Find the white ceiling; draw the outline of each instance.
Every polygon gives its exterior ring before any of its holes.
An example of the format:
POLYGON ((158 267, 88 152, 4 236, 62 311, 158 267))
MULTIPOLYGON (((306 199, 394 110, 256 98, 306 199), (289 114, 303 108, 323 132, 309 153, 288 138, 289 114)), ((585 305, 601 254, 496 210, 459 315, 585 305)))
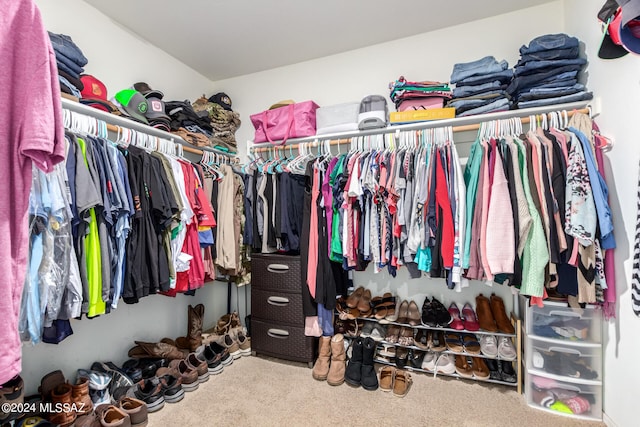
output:
POLYGON ((115 21, 214 81, 283 66, 401 38, 484 18, 548 2, 549 0, 457 0, 446 1, 420 0, 182 0, 177 1, 139 0, 84 0, 115 21))

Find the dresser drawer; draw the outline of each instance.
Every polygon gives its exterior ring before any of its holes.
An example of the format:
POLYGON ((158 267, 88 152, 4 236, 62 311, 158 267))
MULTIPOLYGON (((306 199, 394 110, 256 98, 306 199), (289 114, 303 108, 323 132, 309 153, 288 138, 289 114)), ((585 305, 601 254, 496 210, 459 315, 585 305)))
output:
POLYGON ((528 372, 526 376, 525 393, 526 402, 531 407, 559 415, 565 415, 581 419, 602 420, 602 387, 598 385, 590 385, 577 382, 559 381, 532 374, 528 372))
POLYGON ((528 338, 526 345, 526 367, 567 380, 602 381, 602 354, 600 345, 578 343, 560 342, 549 339, 542 339, 528 338))
POLYGON ((251 311, 252 315, 258 318, 279 323, 288 324, 294 326, 300 326, 304 325, 304 316, 302 306, 302 294, 298 293, 294 293, 278 292, 267 290, 252 288, 251 293, 251 311))
POLYGON ((310 362, 314 360, 315 353, 317 342, 317 338, 313 337, 308 337, 304 335, 304 326, 295 327, 257 319, 252 316, 251 327, 252 351, 261 354, 291 360, 305 362, 310 362))
POLYGON ((252 256, 251 264, 252 280, 252 288, 268 290, 297 293, 301 293, 301 273, 299 256, 269 255, 256 254, 252 256))
POLYGON ((551 302, 545 302, 542 308, 535 306, 527 307, 527 317, 525 322, 528 335, 539 337, 550 338, 570 342, 601 343, 601 331, 602 327, 601 316, 601 311, 594 308, 576 309, 570 308, 565 305, 551 302))

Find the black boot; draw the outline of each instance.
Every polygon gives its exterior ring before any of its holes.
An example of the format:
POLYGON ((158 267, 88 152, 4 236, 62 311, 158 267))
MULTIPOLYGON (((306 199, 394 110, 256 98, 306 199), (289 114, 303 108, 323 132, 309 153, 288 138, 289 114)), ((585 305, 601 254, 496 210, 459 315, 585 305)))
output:
POLYGON ((361 384, 364 389, 372 391, 378 389, 378 381, 373 362, 377 344, 372 338, 368 337, 363 342, 361 378, 361 384))
POLYGON ((352 352, 345 373, 345 381, 349 384, 353 386, 361 386, 361 376, 363 356, 363 340, 360 336, 353 340, 352 348, 352 352))

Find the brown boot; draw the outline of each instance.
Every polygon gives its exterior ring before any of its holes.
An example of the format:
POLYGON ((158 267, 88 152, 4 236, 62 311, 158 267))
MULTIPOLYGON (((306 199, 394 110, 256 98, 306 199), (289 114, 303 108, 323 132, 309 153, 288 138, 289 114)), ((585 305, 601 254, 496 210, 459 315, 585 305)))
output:
POLYGON ((330 368, 331 346, 331 337, 325 336, 320 337, 319 350, 319 354, 312 371, 312 375, 314 379, 321 381, 327 380, 328 373, 330 368))
POLYGON ((346 367, 346 356, 344 346, 344 338, 342 334, 336 334, 330 339, 331 359, 329 370, 327 376, 327 381, 329 385, 335 386, 340 385, 344 382, 344 378, 346 367))
POLYGON ((201 303, 194 307, 190 305, 188 307, 188 328, 186 337, 180 337, 176 339, 176 344, 178 348, 188 349, 191 351, 195 351, 202 343, 202 328, 204 312, 204 307, 201 303))
POLYGON ((73 401, 72 398, 72 385, 65 383, 59 385, 52 390, 51 395, 51 399, 55 407, 61 405, 62 411, 50 414, 49 419, 52 423, 60 426, 61 427, 66 427, 73 424, 77 417, 76 412, 71 409, 73 401))
POLYGON ((498 331, 502 333, 512 334, 516 332, 508 317, 505 308, 504 303, 501 297, 491 294, 490 301, 491 311, 496 323, 498 331))
POLYGON ((75 403, 78 415, 82 415, 90 413, 93 409, 93 405, 89 393, 89 379, 85 377, 78 377, 75 385, 72 385, 72 397, 73 403, 75 403))
POLYGON ((489 299, 480 294, 476 298, 476 311, 480 328, 483 330, 490 332, 496 332, 497 330, 496 324, 493 316, 489 299))

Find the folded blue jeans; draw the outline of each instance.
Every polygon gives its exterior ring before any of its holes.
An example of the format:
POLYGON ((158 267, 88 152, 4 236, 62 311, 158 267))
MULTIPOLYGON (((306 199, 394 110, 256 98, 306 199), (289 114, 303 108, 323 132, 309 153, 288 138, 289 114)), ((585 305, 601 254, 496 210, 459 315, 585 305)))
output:
POLYGON ((476 105, 482 105, 488 102, 493 102, 498 98, 507 96, 506 92, 502 91, 497 91, 487 96, 471 97, 455 99, 447 103, 447 107, 451 107, 458 108, 463 106, 476 105))
POLYGON ((582 58, 578 58, 576 59, 567 59, 547 61, 532 61, 525 64, 514 69, 516 76, 531 74, 545 69, 553 69, 557 67, 571 66, 578 67, 578 69, 586 64, 586 59, 582 58))
POLYGON ((547 50, 536 52, 529 53, 522 55, 516 66, 521 65, 527 62, 532 61, 548 60, 569 59, 573 59, 579 57, 579 47, 578 46, 570 48, 547 50))
POLYGON ((461 117, 492 112, 499 111, 504 111, 509 109, 510 104, 508 99, 504 98, 501 98, 491 103, 471 110, 469 110, 464 112, 456 116, 461 117))
POLYGON ((472 95, 478 93, 493 89, 500 88, 504 85, 498 80, 478 85, 470 86, 465 86, 457 87, 453 89, 453 97, 458 98, 472 95))
POLYGON ((543 89, 547 88, 549 89, 561 87, 569 87, 574 85, 578 83, 577 78, 569 78, 567 79, 563 79, 546 82, 542 82, 532 87, 520 91, 520 93, 527 92, 533 89, 543 89))
POLYGON ((483 84, 489 82, 495 81, 499 81, 503 83, 509 83, 514 75, 513 69, 508 69, 493 73, 484 75, 480 75, 469 77, 456 83, 456 87, 471 86, 483 84))
POLYGON ((59 75, 58 77, 59 79, 60 84, 63 85, 69 89, 72 93, 72 95, 76 96, 76 97, 80 98, 82 97, 80 91, 71 83, 65 78, 59 75))
POLYGON ((478 60, 466 63, 456 63, 454 65, 450 80, 451 83, 455 83, 471 76, 491 74, 502 71, 508 68, 508 63, 504 60, 499 62, 492 56, 487 56, 478 60))
POLYGON ((537 37, 530 41, 528 46, 522 46, 519 51, 521 55, 539 52, 547 50, 566 49, 580 46, 579 45, 579 40, 576 38, 563 33, 556 34, 548 34, 537 37))
POLYGON ((565 66, 554 69, 528 75, 516 76, 511 82, 507 90, 508 93, 513 94, 526 89, 527 88, 534 86, 542 82, 546 83, 557 78, 567 78, 567 76, 576 77, 578 70, 574 69, 577 66, 569 65, 570 66, 565 66), (564 73, 575 73, 572 75, 564 73))
POLYGON ((53 48, 57 54, 60 53, 74 62, 81 67, 84 67, 88 62, 87 58, 85 57, 80 49, 69 36, 63 34, 59 34, 48 32, 53 48))
POLYGON ((67 68, 74 72, 74 73, 79 75, 83 73, 84 71, 83 67, 82 67, 75 63, 71 60, 63 55, 56 53, 56 62, 64 64, 67 68))
POLYGON ((78 73, 72 70, 63 63, 57 61, 57 68, 62 71, 68 74, 72 77, 78 79, 80 78, 78 73))
POLYGON ((583 91, 570 95, 563 96, 552 98, 548 98, 529 101, 520 102, 516 103, 518 108, 529 108, 549 105, 566 103, 575 102, 586 100, 591 100, 593 96, 592 92, 583 91))
POLYGON ((540 92, 531 91, 523 94, 519 94, 518 98, 518 102, 523 102, 541 99, 555 98, 579 93, 584 91, 586 89, 583 87, 581 88, 559 88, 555 90, 540 92))

